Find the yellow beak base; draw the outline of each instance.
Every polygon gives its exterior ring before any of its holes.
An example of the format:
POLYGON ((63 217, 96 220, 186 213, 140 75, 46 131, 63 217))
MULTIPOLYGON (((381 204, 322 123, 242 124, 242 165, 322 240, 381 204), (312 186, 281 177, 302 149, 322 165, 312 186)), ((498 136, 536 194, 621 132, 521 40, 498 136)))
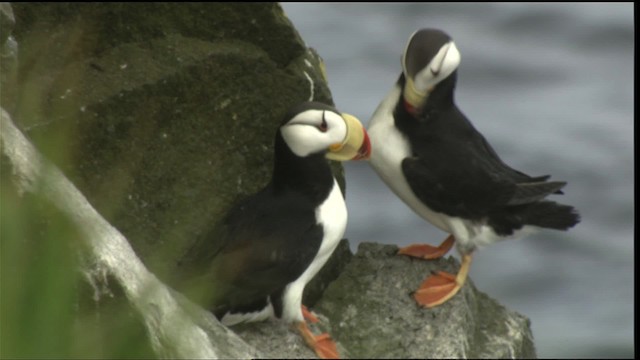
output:
POLYGON ((427 96, 427 93, 419 92, 415 87, 413 80, 405 75, 406 81, 404 88, 404 98, 406 102, 410 105, 415 108, 419 108, 427 96))
POLYGON ((343 113, 342 116, 345 121, 347 128, 347 134, 343 142, 341 143, 331 145, 326 155, 326 158, 337 161, 358 160, 369 159, 371 152, 371 148, 368 136, 360 121, 355 117, 349 114, 343 113))

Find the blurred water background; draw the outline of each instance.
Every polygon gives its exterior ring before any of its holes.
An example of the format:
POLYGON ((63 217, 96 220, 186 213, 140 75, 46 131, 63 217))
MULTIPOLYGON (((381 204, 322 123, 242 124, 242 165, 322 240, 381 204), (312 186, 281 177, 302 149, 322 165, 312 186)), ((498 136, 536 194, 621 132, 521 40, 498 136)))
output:
MULTIPOLYGON (((324 59, 334 100, 339 110, 352 113, 365 123, 400 74, 400 55, 410 34, 422 27, 441 28, 453 37, 462 56, 456 95, 458 106, 487 138, 506 163, 531 175, 552 174, 552 179, 569 181, 564 194, 554 199, 578 207, 583 221, 569 232, 543 231, 523 239, 496 244, 477 253, 470 274, 475 286, 508 307, 530 317, 539 357, 584 358, 634 357, 634 297, 634 158, 633 151, 634 85, 634 5, 630 3, 471 3, 429 4, 413 3, 375 4, 285 3, 281 4, 309 47, 315 48, 324 59)), ((361 241, 406 245, 418 242, 437 244, 447 235, 417 216, 392 193, 365 162, 346 164, 349 217, 347 235, 354 250, 361 241)))

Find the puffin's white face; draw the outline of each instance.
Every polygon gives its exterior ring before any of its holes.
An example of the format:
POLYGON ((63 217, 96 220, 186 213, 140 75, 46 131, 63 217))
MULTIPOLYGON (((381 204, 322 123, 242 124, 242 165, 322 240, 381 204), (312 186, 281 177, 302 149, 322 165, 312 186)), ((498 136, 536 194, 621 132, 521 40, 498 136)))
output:
POLYGON ((430 91, 440 82, 445 79, 455 71, 460 64, 461 56, 454 42, 447 35, 440 31, 428 29, 424 29, 415 32, 410 38, 402 58, 402 65, 406 80, 405 91, 405 99, 414 106, 418 106, 427 98, 430 91))
POLYGON ((297 156, 304 157, 316 153, 325 153, 327 158, 340 161, 366 159, 370 156, 370 146, 368 136, 361 123, 353 116, 346 114, 339 114, 329 110, 309 109, 299 113, 281 127, 281 133, 288 146, 297 156))
POLYGON ((461 59, 460 54, 454 42, 452 41, 439 48, 440 49, 428 66, 416 74, 413 79, 416 90, 420 92, 427 92, 438 83, 446 78, 457 69, 461 59))

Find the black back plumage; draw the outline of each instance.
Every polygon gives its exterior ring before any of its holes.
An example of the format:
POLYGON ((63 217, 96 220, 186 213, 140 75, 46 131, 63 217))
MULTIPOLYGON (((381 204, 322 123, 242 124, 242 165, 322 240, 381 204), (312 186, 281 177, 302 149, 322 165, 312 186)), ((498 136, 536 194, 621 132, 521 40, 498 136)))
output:
POLYGON ((328 196, 334 184, 332 173, 323 154, 314 154, 301 159, 288 148, 279 131, 276 135, 273 177, 265 188, 235 205, 214 228, 199 239, 180 261, 183 272, 190 274, 188 283, 182 284, 181 289, 197 302, 211 310, 219 317, 228 312, 249 312, 261 310, 270 298, 277 317, 282 314, 281 294, 286 286, 300 276, 312 261, 319 249, 324 235, 322 226, 317 224, 315 210, 328 196))
MULTIPOLYGON (((548 181, 549 176, 532 177, 505 164, 490 145, 453 102, 457 71, 438 84, 429 95, 425 103, 414 117, 400 100, 394 111, 395 125, 409 140, 413 154, 402 161, 402 170, 414 194, 434 211, 475 221, 486 220, 499 235, 509 235, 526 224, 562 230, 575 225, 580 219, 572 207, 544 200, 549 194, 558 193, 567 183, 558 181, 548 181)), ((402 74, 398 84, 404 89, 405 78, 402 74)))

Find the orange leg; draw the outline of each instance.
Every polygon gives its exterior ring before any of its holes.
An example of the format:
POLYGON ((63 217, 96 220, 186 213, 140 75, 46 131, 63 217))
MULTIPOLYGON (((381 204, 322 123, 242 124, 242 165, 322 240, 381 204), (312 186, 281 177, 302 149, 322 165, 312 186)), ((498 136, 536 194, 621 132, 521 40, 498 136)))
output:
POLYGON ((419 305, 430 308, 442 304, 454 296, 464 284, 466 280, 472 259, 472 254, 466 254, 462 256, 462 263, 457 276, 444 272, 437 272, 430 276, 423 282, 418 290, 413 294, 414 298, 419 305))
POLYGON ((311 312, 305 305, 301 305, 302 311, 303 316, 305 320, 309 321, 311 323, 316 323, 319 321, 317 317, 311 313, 311 312))
POLYGON ((439 258, 443 256, 450 250, 453 245, 455 240, 453 236, 454 235, 450 235, 437 247, 425 244, 418 244, 412 245, 399 249, 398 254, 403 255, 430 260, 439 258))
POLYGON ((325 333, 315 336, 304 321, 300 322, 296 323, 296 327, 303 337, 308 346, 313 349, 319 358, 324 359, 339 359, 339 355, 337 350, 337 346, 328 333, 325 333))

